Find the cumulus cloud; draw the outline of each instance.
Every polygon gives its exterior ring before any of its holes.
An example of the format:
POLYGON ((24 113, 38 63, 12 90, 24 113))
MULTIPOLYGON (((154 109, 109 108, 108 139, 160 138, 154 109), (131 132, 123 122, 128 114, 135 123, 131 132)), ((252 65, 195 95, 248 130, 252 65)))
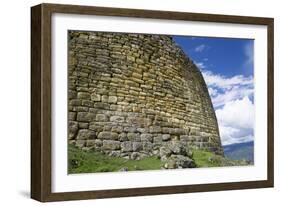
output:
POLYGON ((219 127, 221 139, 222 145, 226 145, 238 143, 242 143, 252 141, 254 140, 254 138, 252 130, 242 130, 237 128, 231 127, 222 126, 220 125, 219 127))
POLYGON ((207 48, 207 46, 203 44, 200 45, 196 47, 195 47, 194 51, 197 52, 201 52, 207 48))
MULTIPOLYGON (((211 92, 210 94, 212 98, 212 102, 215 108, 221 107, 222 106, 226 104, 227 102, 232 101, 243 98, 243 97, 248 96, 252 96, 254 91, 253 87, 251 86, 244 86, 244 87, 240 85, 241 86, 235 86, 230 89, 226 90, 222 90, 224 91, 221 93, 215 93, 211 92)), ((215 89, 209 88, 213 90, 215 89)))
POLYGON ((209 93, 211 97, 213 105, 216 108, 220 107, 224 105, 228 102, 243 98, 243 97, 248 96, 252 96, 254 91, 253 84, 253 78, 252 76, 246 77, 242 75, 238 75, 231 77, 227 77, 220 75, 212 73, 211 71, 204 70, 203 69, 202 74, 206 83, 208 87, 209 93))
POLYGON ((247 95, 242 99, 228 102, 220 109, 216 109, 216 114, 218 122, 223 145, 250 141, 253 140, 254 114, 254 105, 248 97, 247 95))
POLYGON ((222 109, 217 109, 216 112, 218 120, 223 120, 223 124, 227 125, 231 125, 235 127, 242 128, 250 128, 253 126, 252 122, 254 118, 254 106, 247 96, 242 99, 229 102, 226 103, 222 109))
POLYGON ((211 86, 220 87, 224 89, 229 89, 234 86, 237 85, 249 85, 253 84, 253 76, 245 77, 242 75, 238 75, 228 78, 221 75, 215 74, 214 74, 210 71, 203 71, 202 73, 204 77, 205 81, 208 86, 211 86))
POLYGON ((208 89, 216 114, 218 122, 221 137, 223 145, 245 142, 253 140, 254 120, 254 105, 251 99, 254 93, 253 76, 235 75, 237 76, 227 77, 222 75, 216 74, 210 71, 206 70, 202 70, 203 76, 208 87, 208 89))

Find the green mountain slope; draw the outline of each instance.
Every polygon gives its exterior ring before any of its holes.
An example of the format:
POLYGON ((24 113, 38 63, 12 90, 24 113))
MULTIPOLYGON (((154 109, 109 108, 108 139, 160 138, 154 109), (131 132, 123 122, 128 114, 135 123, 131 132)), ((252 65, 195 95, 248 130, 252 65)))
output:
POLYGON ((245 160, 249 161, 253 163, 254 161, 254 143, 255 142, 251 141, 250 142, 234 144, 223 146, 225 157, 226 157, 233 160, 245 160))

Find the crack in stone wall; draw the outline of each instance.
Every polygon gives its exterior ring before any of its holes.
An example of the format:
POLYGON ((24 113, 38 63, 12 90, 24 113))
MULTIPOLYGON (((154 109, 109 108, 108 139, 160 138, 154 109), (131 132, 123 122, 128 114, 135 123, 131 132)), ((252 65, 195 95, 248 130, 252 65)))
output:
POLYGON ((68 59, 68 117, 69 121, 68 136, 69 142, 85 150, 93 149, 97 151, 101 151, 112 156, 118 156, 130 159, 139 159, 153 155, 159 155, 161 147, 170 148, 178 144, 185 149, 202 149, 214 152, 219 154, 223 154, 216 117, 208 92, 206 85, 200 71, 173 40, 171 36, 161 35, 135 34, 69 31, 68 59))

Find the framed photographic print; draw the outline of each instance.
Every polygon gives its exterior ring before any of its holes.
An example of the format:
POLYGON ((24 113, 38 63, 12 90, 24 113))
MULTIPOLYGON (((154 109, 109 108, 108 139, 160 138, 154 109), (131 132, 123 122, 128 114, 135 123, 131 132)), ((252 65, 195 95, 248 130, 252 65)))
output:
POLYGON ((274 172, 273 163, 274 146, 273 139, 273 19, 269 18, 159 11, 49 4, 41 4, 31 8, 31 111, 31 197, 42 202, 68 200, 179 193, 242 189, 273 187, 274 172))

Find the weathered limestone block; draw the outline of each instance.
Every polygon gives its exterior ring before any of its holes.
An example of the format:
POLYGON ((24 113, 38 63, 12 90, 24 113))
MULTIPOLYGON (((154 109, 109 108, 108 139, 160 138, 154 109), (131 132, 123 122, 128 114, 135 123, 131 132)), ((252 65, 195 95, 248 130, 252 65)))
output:
POLYGON ((75 121, 76 119, 76 112, 68 112, 68 120, 71 121, 75 121))
POLYGON ((196 165, 194 161, 188 157, 187 156, 179 155, 171 155, 171 157, 167 158, 166 163, 165 162, 164 166, 166 169, 183 168, 192 168, 196 167, 196 165))
POLYGON ((117 96, 109 96, 108 99, 108 103, 117 103, 117 98, 118 100, 117 96))
POLYGON ((92 140, 87 140, 86 143, 86 147, 91 147, 89 148, 95 147, 95 139, 90 139, 92 140))
POLYGON ((81 129, 88 129, 89 127, 89 123, 81 122, 79 122, 78 127, 81 129))
POLYGON ((111 130, 112 132, 121 133, 123 132, 123 127, 121 126, 113 126, 111 130))
POLYGON ((145 142, 142 142, 142 145, 143 151, 147 152, 151 152, 153 148, 153 143, 147 141, 143 141, 145 142))
POLYGON ((124 152, 132 152, 133 150, 133 142, 129 141, 124 141, 126 142, 122 142, 121 145, 121 151, 124 152))
POLYGON ((120 123, 124 122, 125 118, 122 116, 111 116, 110 119, 111 122, 116 122, 120 123))
POLYGON ((127 133, 127 139, 128 137, 129 141, 136 142, 140 142, 141 138, 140 140, 140 134, 138 133, 127 133))
POLYGON ((78 99, 90 99, 90 93, 86 92, 78 92, 78 99))
POLYGON ((94 131, 98 133, 102 131, 103 131, 103 125, 99 125, 95 123, 97 122, 90 122, 89 129, 94 131))
POLYGON ((160 126, 150 126, 150 133, 161 133, 162 130, 160 126))
POLYGON ((98 134, 98 138, 101 139, 106 139, 117 140, 118 138, 118 134, 114 132, 101 132, 98 134))
POLYGON ((107 150, 116 150, 120 149, 120 143, 119 141, 109 140, 103 140, 103 144, 102 149, 107 150))
POLYGON ((124 127, 124 132, 133 133, 137 131, 137 127, 135 126, 129 126, 131 127, 126 126, 128 127, 124 127))
POLYGON ((128 134, 123 132, 119 134, 118 139, 123 142, 126 141, 128 141, 127 135, 128 134))
POLYGON ((160 147, 159 151, 159 155, 162 161, 165 160, 163 161, 167 160, 167 159, 172 153, 172 151, 168 148, 164 146, 163 146, 161 147, 160 147))
POLYGON ((96 121, 99 122, 107 122, 108 120, 108 119, 107 115, 103 114, 97 114, 96 117, 96 121))
POLYGON ((189 141, 189 136, 187 135, 180 135, 180 139, 181 141, 185 141, 185 142, 189 141))
POLYGON ((98 101, 96 102, 101 101, 101 96, 98 94, 93 93, 92 95, 91 93, 91 100, 94 101, 98 101))
POLYGON ((170 141, 167 146, 173 154, 185 155, 186 154, 186 150, 180 141, 170 141))
POLYGON ((78 112, 77 115, 77 121, 86 122, 90 122, 95 120, 95 114, 87 112, 78 112))
POLYGON ((142 143, 140 142, 133 142, 133 151, 137 151, 137 152, 142 150, 142 143))
POLYGON ((104 95, 102 95, 101 101, 107 103, 108 103, 108 96, 104 95))
POLYGON ((99 139, 95 139, 95 147, 101 147, 103 143, 103 141, 99 139))
POLYGON ((171 135, 169 134, 164 134, 163 136, 162 134, 162 139, 163 141, 167 141, 171 139, 171 135))
POLYGON ((70 108, 72 111, 79 112, 88 112, 89 111, 89 107, 85 106, 73 106, 72 109, 71 108, 71 106, 69 106, 69 110, 70 108))
POLYGON ((141 141, 142 142, 148 142, 146 141, 151 142, 153 141, 153 135, 148 133, 149 134, 142 134, 140 135, 141 141))
POLYGON ((90 100, 82 100, 82 106, 90 107, 94 107, 94 102, 90 100))
POLYGON ((74 106, 78 106, 82 105, 82 100, 80 99, 72 99, 69 101, 69 105, 74 106))
POLYGON ((137 132, 144 133, 148 133, 149 132, 149 128, 137 128, 137 132))
POLYGON ((162 145, 162 135, 158 135, 153 137, 153 141, 154 145, 162 145))
POLYGON ((68 129, 69 127, 68 134, 69 135, 68 138, 70 139, 74 139, 77 133, 78 129, 78 122, 73 121, 69 121, 69 124, 68 129))
POLYGON ((100 109, 109 110, 109 108, 110 108, 108 103, 100 102, 96 102, 94 105, 94 107, 100 109))
POLYGON ((95 139, 96 137, 96 133, 94 131, 86 129, 80 129, 78 132, 78 134, 76 138, 78 140, 84 140, 95 139))
POLYGON ((170 130, 170 134, 173 135, 183 135, 187 132, 183 129, 181 128, 174 128, 170 130))

